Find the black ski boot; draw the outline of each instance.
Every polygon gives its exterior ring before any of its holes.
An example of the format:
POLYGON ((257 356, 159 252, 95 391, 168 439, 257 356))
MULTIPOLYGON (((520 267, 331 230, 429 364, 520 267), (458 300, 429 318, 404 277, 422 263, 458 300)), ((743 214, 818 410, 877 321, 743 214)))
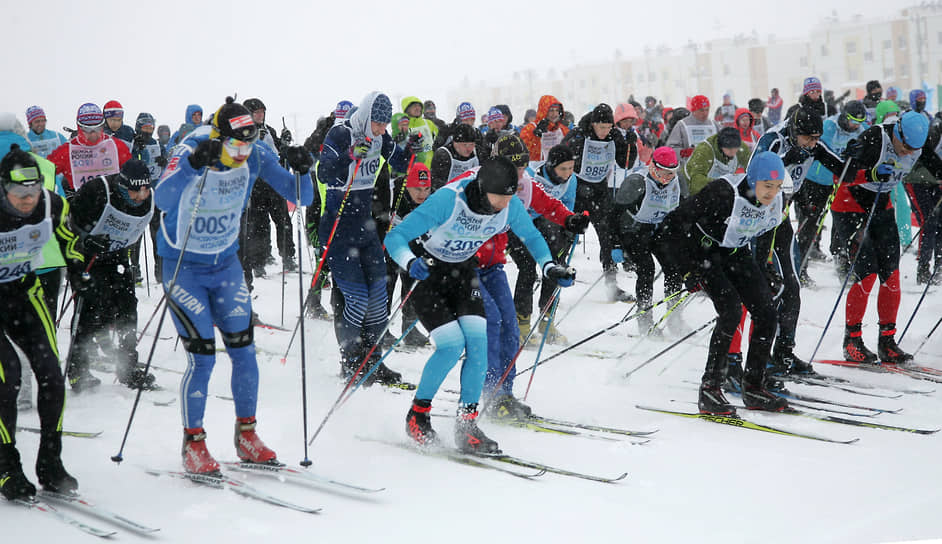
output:
POLYGON ((412 348, 418 348, 428 346, 429 342, 428 338, 414 326, 411 331, 408 332, 402 342, 404 346, 412 348))
POLYGON ((782 344, 778 344, 775 348, 772 355, 772 359, 768 372, 775 376, 783 376, 787 374, 794 375, 813 375, 815 372, 811 364, 802 360, 793 354, 793 346, 789 346, 782 344))
POLYGON ((611 302, 635 302, 635 297, 632 295, 619 288, 617 284, 617 270, 613 265, 611 268, 604 271, 605 280, 605 286, 608 299, 611 302))
POLYGON ((311 287, 308 292, 305 301, 305 316, 312 319, 331 320, 330 314, 323 306, 320 301, 321 295, 321 289, 318 287, 311 287))
POLYGON ((432 429, 431 424, 430 412, 431 408, 431 400, 424 400, 414 399, 413 404, 406 417, 406 431, 408 436, 420 446, 431 446, 438 445, 437 433, 432 429))
POLYGON ((476 423, 478 416, 477 404, 470 404, 466 405, 458 405, 457 418, 455 429, 455 440, 456 446, 461 452, 476 454, 497 454, 501 453, 497 442, 487 437, 479 428, 476 423))
POLYGON ((36 466, 36 473, 40 484, 45 490, 57 493, 70 493, 78 489, 78 481, 66 471, 61 460, 61 434, 57 432, 48 434, 44 432, 41 437, 36 466))
POLYGON ((879 360, 884 363, 902 365, 912 364, 913 360, 913 356, 903 351, 898 345, 895 340, 896 327, 894 323, 880 324, 880 335, 878 341, 878 348, 879 360))
POLYGON ((161 388, 155 383, 155 376, 144 371, 144 365, 136 364, 129 369, 125 368, 116 369, 116 376, 119 382, 131 389, 141 389, 149 391, 158 390, 161 388))
POLYGON ((96 388, 101 384, 101 380, 93 375, 85 365, 77 366, 73 364, 69 369, 68 376, 68 380, 72 390, 76 393, 81 393, 96 388))
POLYGON ((760 366, 756 369, 746 367, 743 377, 743 389, 742 398, 746 409, 779 412, 786 410, 788 407, 787 401, 768 390, 765 382, 764 369, 760 366))
POLYGON ((499 420, 522 421, 528 419, 532 413, 532 409, 511 394, 503 394, 495 397, 487 406, 486 415, 493 419, 499 420))
POLYGON ((724 380, 722 389, 726 392, 731 393, 741 393, 742 389, 742 368, 743 360, 742 353, 728 353, 726 358, 728 365, 726 379, 724 380))
POLYGON ((698 407, 701 414, 732 416, 736 415, 735 407, 730 404, 723 393, 722 386, 726 381, 728 367, 727 354, 715 355, 711 353, 708 357, 705 371, 702 377, 698 400, 698 407))
POLYGON ((0 447, 0 493, 8 500, 28 500, 33 498, 37 491, 35 487, 27 478, 22 469, 19 454, 14 444, 5 444, 0 447))
POLYGON ((297 264, 293 255, 287 255, 282 258, 283 267, 284 271, 289 272, 297 272, 298 268, 297 264))
POLYGON ((851 326, 846 326, 845 330, 844 345, 843 352, 845 360, 872 365, 878 364, 877 356, 866 347, 862 340, 862 335, 861 324, 851 326))

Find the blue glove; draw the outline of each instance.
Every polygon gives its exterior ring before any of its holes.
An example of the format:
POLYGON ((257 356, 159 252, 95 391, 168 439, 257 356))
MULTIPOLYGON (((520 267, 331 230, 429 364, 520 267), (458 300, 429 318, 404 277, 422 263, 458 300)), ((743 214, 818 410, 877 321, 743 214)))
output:
POLYGON ((880 163, 875 169, 876 174, 881 177, 881 181, 884 177, 888 178, 892 174, 894 169, 893 165, 886 163, 880 163))
POLYGON ((424 280, 429 277, 430 273, 428 265, 423 258, 413 258, 409 263, 408 269, 411 277, 417 280, 424 280))
POLYGON ((573 285, 576 277, 576 271, 574 268, 558 265, 552 262, 549 262, 544 266, 543 273, 546 278, 554 281, 561 287, 569 287, 573 285))
POLYGON ((622 249, 616 248, 617 249, 612 249, 611 254, 612 259, 616 265, 624 262, 624 254, 622 249))

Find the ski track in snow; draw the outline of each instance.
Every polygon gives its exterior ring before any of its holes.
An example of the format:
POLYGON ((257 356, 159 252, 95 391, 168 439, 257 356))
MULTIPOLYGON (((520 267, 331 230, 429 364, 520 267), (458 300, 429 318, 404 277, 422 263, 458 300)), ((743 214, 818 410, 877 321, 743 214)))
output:
MULTIPOLYGON (((108 459, 118 451, 134 396, 99 370, 105 384, 95 393, 69 396, 64 424, 67 429, 105 431, 98 439, 65 438, 63 460, 90 501, 162 530, 153 539, 166 542, 302 542, 415 542, 429 537, 455 543, 506 542, 881 542, 942 536, 940 438, 830 424, 796 417, 756 414, 755 421, 836 438, 860 437, 860 443, 845 446, 772 435, 636 410, 637 403, 693 412, 697 392, 682 381, 700 379, 710 328, 626 379, 622 376, 673 340, 640 340, 631 321, 586 345, 585 352, 629 353, 619 361, 582 356, 579 350, 538 368, 528 403, 541 415, 641 430, 660 429, 646 445, 549 435, 482 422, 482 427, 511 455, 596 474, 630 473, 626 481, 606 485, 549 474, 527 481, 354 438, 358 435, 405 441, 404 420, 412 394, 362 389, 334 415, 309 452, 317 473, 386 490, 367 497, 233 473, 255 487, 300 505, 324 508, 319 516, 310 516, 186 482, 147 475, 141 467, 180 469, 180 401, 164 407, 153 405, 174 395, 180 375, 157 370, 158 382, 169 390, 144 394, 120 466, 108 459)), ((260 374, 259 435, 292 467, 303 458, 299 345, 296 341, 284 366, 280 361, 291 333, 255 328, 260 374)), ((313 432, 340 391, 338 355, 331 323, 306 320, 309 431, 313 432)), ((897 400, 868 398, 829 389, 792 385, 795 391, 851 402, 903 409, 900 414, 880 414, 878 422, 931 429, 942 425, 942 393, 904 396, 897 400)), ((820 288, 804 293, 796 354, 809 358, 841 286, 830 264, 812 263, 810 271, 820 288)), ((13 505, 1 504, 5 541, 94 541, 92 537, 13 505)), ((605 303, 600 285, 560 327, 572 343, 622 318, 628 305, 605 303)), ((218 460, 233 460, 233 403, 211 396, 205 421, 208 447, 218 460)), ((572 262, 585 282, 563 292, 560 316, 600 273, 596 237, 590 228, 587 251, 578 248, 572 262)), ((269 265, 270 278, 256 281, 254 305, 264 322, 280 324, 280 275, 269 265)), ((935 287, 926 299, 902 346, 913 351, 942 313, 942 302, 935 287)), ((823 366, 819 371, 868 383, 936 389, 936 385, 901 377, 823 366)), ((904 292, 898 326, 902 330, 917 301, 913 252, 902 258, 904 292)), ((409 381, 417 382, 430 349, 416 353, 394 353, 387 362, 409 381)), ((182 349, 171 340, 160 340, 153 363, 181 370, 186 366, 182 349)), ((839 359, 843 325, 842 301, 818 357, 839 359)), ((225 354, 218 354, 209 394, 229 396, 230 365, 225 354)), ((691 329, 715 316, 708 300, 694 300, 683 314, 691 329)), ((38 435, 19 433, 18 441, 27 475, 32 479, 38 435)), ((293 327, 297 313, 297 275, 286 276, 285 327, 293 327)), ((942 367, 942 332, 929 340, 917 361, 942 367)), ((863 335, 870 349, 876 349, 876 292, 871 294, 863 335)), ((141 327, 159 299, 159 287, 152 286, 150 299, 139 287, 141 327)), ((451 441, 452 421, 438 417, 432 422, 446 443, 451 441)), ((635 276, 620 272, 619 285, 633 293, 635 276)), ((67 352, 69 318, 59 330, 62 354, 67 352)), ((35 425, 39 420, 34 409, 19 416, 22 425, 35 425)), ((537 350, 525 350, 517 367, 531 366, 537 350)), ((442 387, 459 388, 459 372, 455 368, 442 387)), ((518 377, 514 391, 522 397, 529 374, 518 377)), ((148 335, 138 349, 144 358, 154 338, 148 335)), ((115 541, 135 538, 121 528, 115 541)), ((433 406, 452 409, 442 398, 433 406)), ((172 328, 168 315, 161 336, 172 328)), ((544 357, 559 348, 547 345, 544 357)), ((655 299, 663 293, 658 280, 655 299)))

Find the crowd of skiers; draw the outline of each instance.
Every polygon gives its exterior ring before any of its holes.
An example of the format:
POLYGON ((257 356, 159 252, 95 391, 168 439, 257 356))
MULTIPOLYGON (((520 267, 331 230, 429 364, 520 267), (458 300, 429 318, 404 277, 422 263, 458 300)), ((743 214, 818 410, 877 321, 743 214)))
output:
POLYGON ((268 124, 262 100, 227 101, 205 120, 201 106, 187 105, 184 122, 175 133, 143 112, 129 128, 120 102, 80 105, 70 138, 49 129, 42 107, 27 108, 25 128, 14 114, 0 114, 0 303, 7 308, 0 320, 0 491, 8 499, 30 497, 36 489, 23 472, 15 440, 17 409, 31 406, 27 366, 35 373, 42 433, 35 471, 43 488, 68 492, 78 486, 60 460, 65 383, 76 393, 95 389, 102 360, 112 366, 117 380, 131 388, 159 388, 138 357, 136 286, 149 274, 148 253, 188 360, 181 386, 184 467, 192 473, 216 473, 220 468, 207 448, 203 414, 216 353, 214 329, 219 329, 232 366, 236 449, 241 460, 277 464, 277 456, 256 435, 257 369, 251 289, 272 259, 271 223, 284 272, 296 271, 301 249, 294 245, 289 204, 305 208, 305 230, 318 266, 304 305, 306 317, 332 320, 339 349, 340 374, 348 380, 402 387, 402 375, 381 362, 382 349, 400 341, 413 350, 434 344, 406 418, 406 434, 421 446, 439 442, 430 420, 431 403, 447 374, 461 360, 461 388, 454 441, 463 452, 498 452, 500 447, 478 427, 479 412, 495 418, 527 418, 532 410, 513 395, 514 359, 523 344, 542 336, 547 343, 568 343, 554 323, 561 288, 572 286, 576 272, 568 265, 575 245, 591 224, 598 240, 606 297, 613 302, 635 302, 642 334, 685 333, 681 301, 655 322, 655 260, 664 274, 664 300, 683 300, 702 289, 718 312, 699 393, 699 410, 711 414, 736 414, 724 392, 740 392, 747 409, 785 410, 779 376, 815 372, 793 352, 803 289, 815 288, 807 262, 829 258, 818 246, 824 216, 832 216, 828 251, 849 288, 845 303, 844 358, 866 364, 911 362, 895 340, 900 294, 900 241, 894 209, 903 186, 920 225, 917 283, 934 285, 941 248, 942 118, 926 113, 926 94, 914 89, 906 102, 883 100, 880 82, 870 81, 862 101, 835 97, 809 76, 796 103, 784 113, 778 90, 739 109, 727 93, 714 113, 707 96, 695 95, 682 107, 666 108, 656 98, 597 106, 575 117, 555 96, 543 95, 518 128, 507 105, 490 106, 481 119, 468 101, 458 105, 452 123, 439 120, 434 102, 405 96, 396 112, 387 94, 372 91, 357 104, 342 99, 299 147, 268 124), (866 347, 861 329, 868 297, 879 279, 877 354, 866 347), (73 320, 68 353, 62 358, 57 349, 56 320, 71 305, 73 320), (634 295, 618 287, 619 268, 636 273, 634 295), (402 336, 390 332, 389 319, 402 308, 402 336), (513 288, 505 271, 507 253, 517 269, 513 288), (536 320, 531 323, 536 282, 540 282, 536 320), (72 295, 59 297, 64 270, 72 295), (401 303, 394 303, 395 284, 401 283, 401 303), (154 251, 140 251, 146 233, 154 251), (321 300, 330 285, 329 312, 321 300))

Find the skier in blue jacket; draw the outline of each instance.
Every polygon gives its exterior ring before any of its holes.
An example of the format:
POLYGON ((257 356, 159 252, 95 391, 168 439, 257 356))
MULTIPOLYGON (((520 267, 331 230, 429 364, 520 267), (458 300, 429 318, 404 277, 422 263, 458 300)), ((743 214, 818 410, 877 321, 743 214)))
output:
MULTIPOLYGON (((368 94, 348 120, 334 126, 328 132, 321 150, 317 173, 319 181, 327 186, 324 209, 320 220, 318 238, 327 247, 327 262, 336 286, 331 296, 335 319, 334 328, 341 354, 341 373, 346 378, 351 377, 385 328, 387 321, 386 261, 371 212, 375 180, 384 164, 383 160, 396 171, 408 171, 410 152, 397 145, 385 130, 392 118, 392 106, 388 96, 375 90, 368 94), (330 235, 336 221, 336 233, 330 235)), ((381 364, 369 378, 369 383, 393 384, 401 382, 401 375, 381 364)), ((373 353, 377 359, 381 354, 377 351, 373 353)))
POLYGON ((227 97, 227 102, 216 112, 212 125, 196 128, 177 147, 154 192, 156 206, 163 212, 157 253, 163 258, 162 276, 169 306, 188 359, 188 366, 181 382, 181 395, 184 430, 183 463, 187 471, 197 473, 217 473, 220 467, 206 449, 203 422, 208 383, 215 361, 214 326, 219 329, 233 366, 231 381, 237 419, 235 437, 238 456, 247 462, 277 463, 275 454, 255 434, 258 373, 251 322, 251 300, 237 255, 240 219, 247 205, 253 184, 260 176, 281 195, 299 205, 309 205, 313 199, 313 187, 309 173, 314 160, 300 147, 285 149, 285 159, 300 176, 300 188, 294 176, 278 164, 279 157, 267 146, 255 144, 259 132, 246 108, 227 97), (183 260, 177 276, 175 272, 178 260, 183 260))
POLYGON ((487 368, 487 341, 485 313, 473 257, 478 248, 495 235, 510 229, 522 240, 541 268, 546 278, 564 287, 571 286, 575 278, 575 270, 554 263, 548 245, 534 225, 517 193, 518 174, 515 166, 508 158, 497 156, 481 167, 472 169, 436 192, 386 235, 387 253, 418 282, 415 291, 415 306, 423 326, 429 331, 436 348, 426 364, 410 410, 406 417, 406 433, 420 445, 434 445, 438 440, 430 422, 431 401, 446 376, 464 352, 466 358, 461 369, 461 390, 455 430, 455 443, 461 451, 491 453, 500 452, 497 443, 489 438, 477 427, 478 407, 487 368), (421 235, 422 243, 413 243, 421 235))

